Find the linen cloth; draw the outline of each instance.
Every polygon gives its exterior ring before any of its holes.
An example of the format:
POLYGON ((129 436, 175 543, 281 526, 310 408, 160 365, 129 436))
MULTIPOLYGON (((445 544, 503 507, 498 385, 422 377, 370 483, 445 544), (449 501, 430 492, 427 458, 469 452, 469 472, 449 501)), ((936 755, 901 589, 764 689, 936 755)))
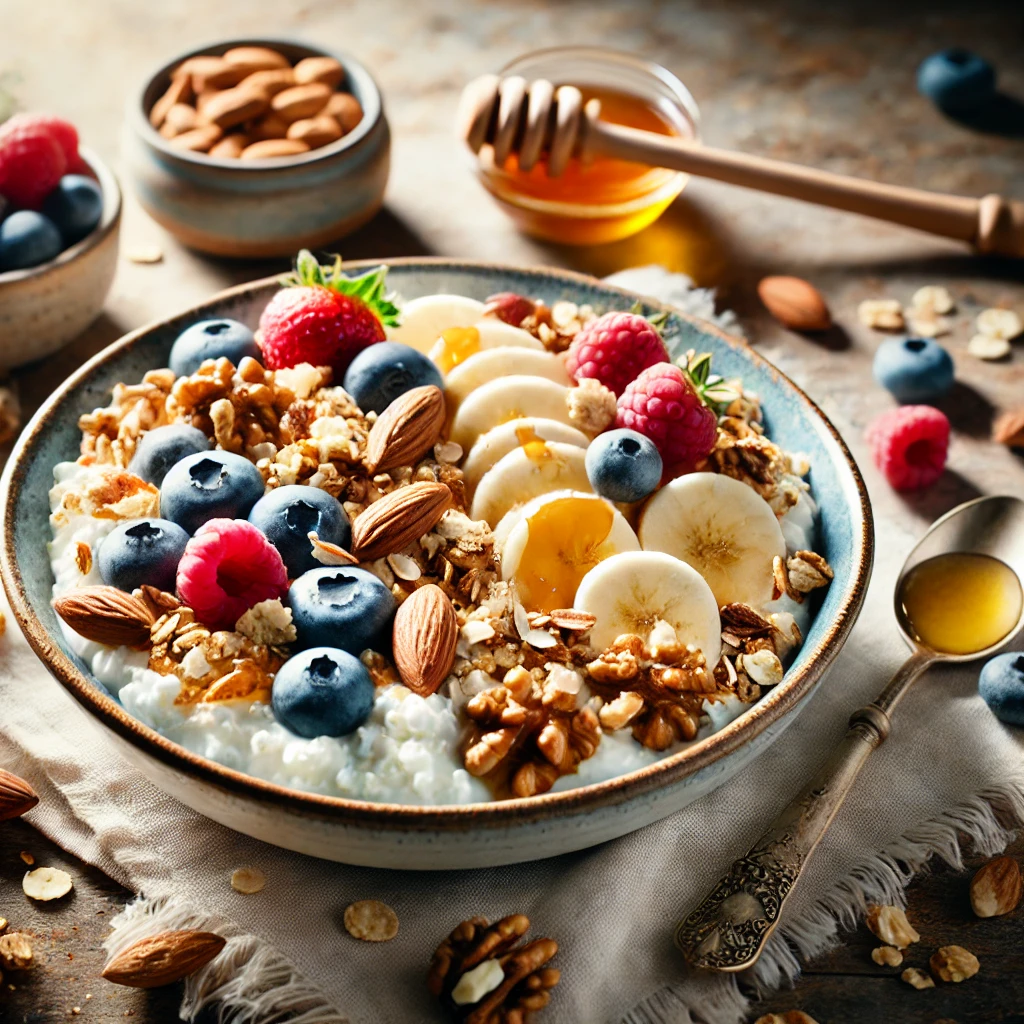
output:
MULTIPOLYGON (((282 1009, 254 999, 252 989, 282 984, 306 1022, 433 1024, 443 1019, 423 986, 431 952, 457 922, 477 914, 493 919, 518 911, 532 919, 531 935, 556 938, 562 981, 540 1019, 550 1024, 739 1024, 747 1003, 733 976, 698 976, 686 970, 672 944, 673 928, 769 824, 844 733, 849 713, 873 698, 907 653, 892 615, 892 589, 902 561, 916 539, 903 506, 869 466, 851 431, 844 431, 866 472, 877 518, 875 573, 860 620, 822 683, 775 745, 720 789, 660 823, 594 849, 530 864, 450 873, 394 872, 333 864, 279 850, 228 830, 163 795, 117 754, 91 720, 46 672, 12 622, 0 645, 0 765, 29 779, 42 798, 27 819, 57 843, 152 901, 134 914, 156 909, 160 921, 225 919, 247 938, 236 959, 252 958, 233 985, 192 987, 183 1014, 210 999, 256 1024, 282 1009), (379 898, 397 911, 401 931, 389 944, 359 943, 343 932, 342 913, 348 902, 379 898), (231 889, 228 876, 237 866, 258 866, 269 880, 261 893, 245 896, 231 889), (323 996, 318 1002, 293 977, 281 957, 323 996)), ((908 875, 934 853, 957 862, 957 828, 965 830, 986 853, 1005 846, 1009 822, 1024 820, 1024 759, 1020 733, 1002 727, 976 694, 977 665, 933 670, 916 685, 895 714, 891 738, 874 754, 795 892, 769 949, 747 980, 761 987, 775 985, 799 969, 794 949, 806 955, 830 944, 839 921, 851 921, 866 900, 898 901, 908 875)))

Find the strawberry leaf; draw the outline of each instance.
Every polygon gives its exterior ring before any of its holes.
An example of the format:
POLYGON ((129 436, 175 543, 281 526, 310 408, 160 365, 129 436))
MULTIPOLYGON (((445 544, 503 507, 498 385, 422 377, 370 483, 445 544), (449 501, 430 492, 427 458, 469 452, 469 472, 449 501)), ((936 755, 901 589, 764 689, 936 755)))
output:
POLYGON ((691 349, 677 359, 676 363, 687 377, 702 400, 717 413, 721 414, 726 406, 739 397, 740 393, 734 386, 727 382, 719 375, 711 373, 711 353, 696 353, 691 349))
POLYGON ((281 279, 281 284, 286 287, 303 286, 323 287, 358 300, 368 307, 384 326, 397 326, 399 319, 399 310, 385 290, 385 284, 388 268, 385 264, 357 276, 351 277, 343 273, 341 255, 335 255, 333 265, 321 265, 309 250, 304 249, 296 256, 295 271, 281 279))

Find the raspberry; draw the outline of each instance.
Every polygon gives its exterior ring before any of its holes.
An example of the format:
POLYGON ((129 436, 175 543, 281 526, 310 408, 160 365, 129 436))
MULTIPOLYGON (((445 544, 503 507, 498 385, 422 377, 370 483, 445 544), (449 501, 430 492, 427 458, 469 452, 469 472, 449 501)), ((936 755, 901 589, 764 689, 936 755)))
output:
POLYGON ((238 619, 251 607, 261 601, 284 596, 287 590, 287 573, 280 553, 256 527, 244 520, 212 519, 199 528, 187 544, 178 566, 176 583, 179 597, 193 609, 198 619, 213 629, 233 629, 238 619))
POLYGON ((609 312, 599 317, 582 328, 573 340, 568 351, 566 368, 570 375, 578 381, 582 378, 595 378, 619 396, 642 371, 656 364, 668 361, 669 355, 663 340, 651 323, 643 317, 633 313, 609 312))
POLYGON ((16 205, 25 208, 36 209, 59 182, 67 168, 67 158, 59 143, 49 135, 40 133, 33 125, 9 129, 5 126, 0 138, 0 192, 16 205))
POLYGON ((908 490, 924 488, 936 482, 944 471, 951 427, 948 419, 940 410, 924 405, 908 405, 892 410, 878 417, 870 426, 867 435, 874 461, 892 487, 898 490, 908 490))
POLYGON ((717 416, 703 401, 687 375, 676 364, 661 362, 647 368, 625 388, 617 403, 616 427, 635 430, 651 439, 659 450, 665 465, 665 477, 670 478, 695 468, 713 449, 717 433, 717 416))
POLYGON ((76 128, 69 122, 56 116, 39 113, 21 113, 13 116, 0 127, 0 139, 13 130, 50 137, 60 146, 65 156, 69 172, 80 173, 76 168, 82 163, 78 150, 79 140, 76 128))

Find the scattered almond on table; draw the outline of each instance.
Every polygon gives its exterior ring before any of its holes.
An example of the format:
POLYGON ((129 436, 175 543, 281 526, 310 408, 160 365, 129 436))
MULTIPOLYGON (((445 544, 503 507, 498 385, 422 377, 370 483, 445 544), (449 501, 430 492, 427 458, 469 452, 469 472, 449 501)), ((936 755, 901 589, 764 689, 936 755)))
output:
POLYGON ((1024 447, 1024 407, 1004 413, 998 417, 993 426, 993 440, 1009 447, 1024 447))
POLYGON ((1022 895, 1022 876, 1018 863, 1010 856, 1000 856, 988 862, 973 877, 970 888, 970 897, 972 908, 979 918, 1007 915, 1019 905, 1022 895))
POLYGON ((757 287, 758 293, 767 310, 784 326, 794 331, 817 332, 828 330, 832 324, 831 314, 821 293, 812 285, 801 278, 790 276, 770 276, 762 279, 757 287))
POLYGON ((161 933, 138 940, 116 954, 108 963, 101 974, 103 978, 115 984, 137 988, 153 988, 171 984, 184 978, 210 963, 224 948, 226 940, 215 933, 193 930, 176 930, 161 933))
POLYGON ((26 781, 11 773, 0 769, 0 821, 6 820, 21 816, 34 807, 40 800, 32 788, 26 781))

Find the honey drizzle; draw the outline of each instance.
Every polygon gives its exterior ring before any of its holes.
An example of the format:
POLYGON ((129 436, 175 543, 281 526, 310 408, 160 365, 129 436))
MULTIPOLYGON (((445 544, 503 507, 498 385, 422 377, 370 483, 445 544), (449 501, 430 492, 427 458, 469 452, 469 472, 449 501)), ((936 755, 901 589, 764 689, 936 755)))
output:
POLYGON ((538 465, 552 460, 554 454, 545 441, 537 435, 532 424, 526 424, 515 429, 515 435, 519 444, 530 461, 538 465))
POLYGON ((456 366, 481 350, 480 331, 475 327, 451 327, 443 331, 440 339, 442 343, 441 350, 436 361, 438 367, 442 374, 447 374, 456 366))

